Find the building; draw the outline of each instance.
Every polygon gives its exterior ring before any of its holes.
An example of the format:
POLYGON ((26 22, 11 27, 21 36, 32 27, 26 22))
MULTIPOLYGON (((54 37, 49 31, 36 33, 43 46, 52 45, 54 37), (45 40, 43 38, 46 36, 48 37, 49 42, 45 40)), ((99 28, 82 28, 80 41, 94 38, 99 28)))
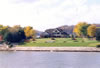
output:
POLYGON ((49 29, 45 31, 42 35, 42 36, 47 37, 51 37, 60 38, 64 38, 69 37, 69 34, 65 32, 61 29, 56 28, 54 29, 49 29))

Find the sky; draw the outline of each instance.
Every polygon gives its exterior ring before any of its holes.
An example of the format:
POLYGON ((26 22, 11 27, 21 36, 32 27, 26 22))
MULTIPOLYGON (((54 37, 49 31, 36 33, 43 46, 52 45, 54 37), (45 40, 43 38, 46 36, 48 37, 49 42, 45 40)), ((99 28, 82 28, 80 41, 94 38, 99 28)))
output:
POLYGON ((13 26, 14 25, 21 25, 22 27, 27 26, 31 26, 35 29, 41 31, 43 31, 50 28, 54 28, 64 25, 74 25, 78 23, 79 22, 87 22, 93 24, 91 23, 96 24, 94 23, 100 24, 100 0, 0 0, 0 24, 5 25, 13 26))

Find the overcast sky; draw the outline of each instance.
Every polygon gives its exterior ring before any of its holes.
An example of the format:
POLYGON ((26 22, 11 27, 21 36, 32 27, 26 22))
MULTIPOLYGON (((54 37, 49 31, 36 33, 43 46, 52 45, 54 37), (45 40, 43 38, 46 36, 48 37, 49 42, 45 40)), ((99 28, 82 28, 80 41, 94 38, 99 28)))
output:
POLYGON ((32 26, 33 26, 33 28, 38 30, 43 31, 46 29, 51 28, 53 28, 64 25, 72 25, 76 24, 81 21, 84 21, 90 23, 99 23, 100 25, 100 0, 0 0, 0 24, 13 26, 14 25, 29 26, 27 25, 32 26))

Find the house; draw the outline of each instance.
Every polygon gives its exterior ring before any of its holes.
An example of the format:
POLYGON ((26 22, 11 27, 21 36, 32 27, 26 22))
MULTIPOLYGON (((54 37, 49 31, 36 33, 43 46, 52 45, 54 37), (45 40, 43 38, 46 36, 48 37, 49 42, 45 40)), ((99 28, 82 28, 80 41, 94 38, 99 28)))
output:
POLYGON ((46 35, 45 33, 46 37, 48 34, 48 37, 52 37, 59 38, 64 38, 69 37, 69 34, 65 32, 61 29, 57 28, 53 29, 49 29, 45 31, 46 35))

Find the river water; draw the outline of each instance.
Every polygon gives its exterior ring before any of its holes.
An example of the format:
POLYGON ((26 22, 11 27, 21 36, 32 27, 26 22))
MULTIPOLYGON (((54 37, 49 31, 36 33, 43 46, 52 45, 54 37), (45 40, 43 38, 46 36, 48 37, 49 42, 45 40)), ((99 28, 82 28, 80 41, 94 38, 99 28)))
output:
POLYGON ((17 51, 15 52, 11 51, 9 52, 0 52, 0 68, 100 68, 100 54, 99 52, 95 53, 97 52, 31 52, 21 51, 17 52, 17 51))

